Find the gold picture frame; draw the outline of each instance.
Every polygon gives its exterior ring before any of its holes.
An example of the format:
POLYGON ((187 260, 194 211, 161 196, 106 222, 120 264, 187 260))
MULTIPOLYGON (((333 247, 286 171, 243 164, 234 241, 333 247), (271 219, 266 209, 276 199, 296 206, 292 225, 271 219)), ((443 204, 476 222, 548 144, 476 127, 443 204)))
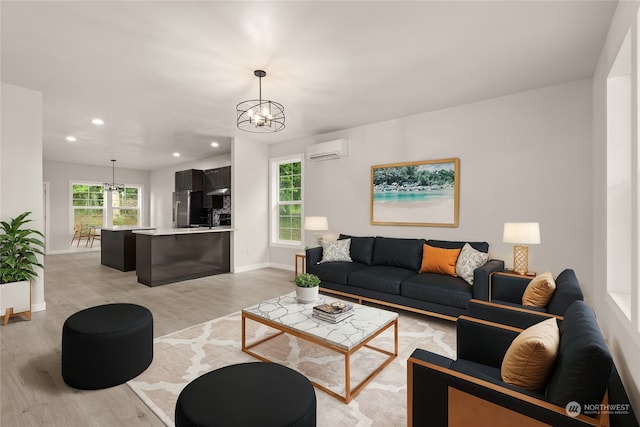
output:
POLYGON ((457 227, 459 219, 459 206, 460 162, 459 158, 444 159, 371 166, 371 192, 370 217, 372 225, 395 225, 445 227, 457 227))

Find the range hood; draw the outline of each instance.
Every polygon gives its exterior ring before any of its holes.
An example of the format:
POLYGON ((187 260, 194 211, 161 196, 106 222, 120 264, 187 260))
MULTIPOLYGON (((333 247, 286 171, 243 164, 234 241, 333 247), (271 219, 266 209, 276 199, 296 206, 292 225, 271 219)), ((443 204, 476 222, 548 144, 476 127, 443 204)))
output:
POLYGON ((220 196, 229 195, 230 195, 230 188, 220 188, 207 192, 206 195, 220 196))

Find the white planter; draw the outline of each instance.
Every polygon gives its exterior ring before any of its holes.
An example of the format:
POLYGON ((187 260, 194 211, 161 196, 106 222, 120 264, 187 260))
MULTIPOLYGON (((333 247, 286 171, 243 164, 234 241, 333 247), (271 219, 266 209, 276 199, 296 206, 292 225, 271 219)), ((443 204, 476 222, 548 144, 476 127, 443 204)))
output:
POLYGON ((319 286, 309 288, 296 286, 296 295, 298 302, 307 303, 315 302, 318 298, 319 290, 319 286))
POLYGON ((13 308, 12 313, 17 313, 26 312, 31 310, 31 288, 30 281, 22 281, 20 282, 5 283, 0 285, 0 315, 4 315, 8 308, 13 308))

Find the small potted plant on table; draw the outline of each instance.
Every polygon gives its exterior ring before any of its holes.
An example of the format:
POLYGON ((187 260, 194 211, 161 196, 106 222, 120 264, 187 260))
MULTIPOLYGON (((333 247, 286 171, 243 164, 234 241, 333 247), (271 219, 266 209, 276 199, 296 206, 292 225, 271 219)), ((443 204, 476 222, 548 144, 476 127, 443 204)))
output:
POLYGON ((26 228, 22 226, 32 220, 26 218, 31 212, 26 212, 7 222, 2 220, 0 232, 0 317, 4 317, 4 325, 8 323, 9 317, 16 315, 24 315, 29 321, 31 317, 31 281, 38 276, 34 267, 44 268, 42 264, 38 262, 37 255, 43 253, 44 243, 37 236, 44 237, 40 231, 26 228))
POLYGON ((296 296, 298 301, 304 303, 309 303, 314 301, 318 298, 320 279, 316 275, 309 273, 298 274, 295 278, 296 290, 296 296))

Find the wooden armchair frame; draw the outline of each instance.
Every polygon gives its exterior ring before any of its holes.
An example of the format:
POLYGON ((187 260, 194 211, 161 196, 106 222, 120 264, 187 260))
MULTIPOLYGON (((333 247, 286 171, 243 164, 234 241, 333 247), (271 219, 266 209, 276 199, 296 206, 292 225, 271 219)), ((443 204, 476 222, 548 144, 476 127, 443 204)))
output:
MULTIPOLYGON (((434 426, 451 426, 506 427, 519 426, 523 427, 538 426, 586 426, 609 427, 609 415, 604 413, 595 418, 580 414, 574 417, 568 414, 566 409, 530 394, 457 371, 449 368, 453 360, 417 349, 407 361, 407 390, 408 426, 428 424, 434 426), (416 420, 414 414, 414 405, 421 405, 424 401, 417 401, 414 395, 416 375, 424 384, 423 390, 429 390, 430 402, 429 414, 425 415, 424 408, 420 409, 420 419, 416 420)), ((460 315, 461 319, 512 333, 514 338, 522 329, 512 327, 460 315)), ((601 404, 608 404, 608 396, 606 392, 601 404)))

